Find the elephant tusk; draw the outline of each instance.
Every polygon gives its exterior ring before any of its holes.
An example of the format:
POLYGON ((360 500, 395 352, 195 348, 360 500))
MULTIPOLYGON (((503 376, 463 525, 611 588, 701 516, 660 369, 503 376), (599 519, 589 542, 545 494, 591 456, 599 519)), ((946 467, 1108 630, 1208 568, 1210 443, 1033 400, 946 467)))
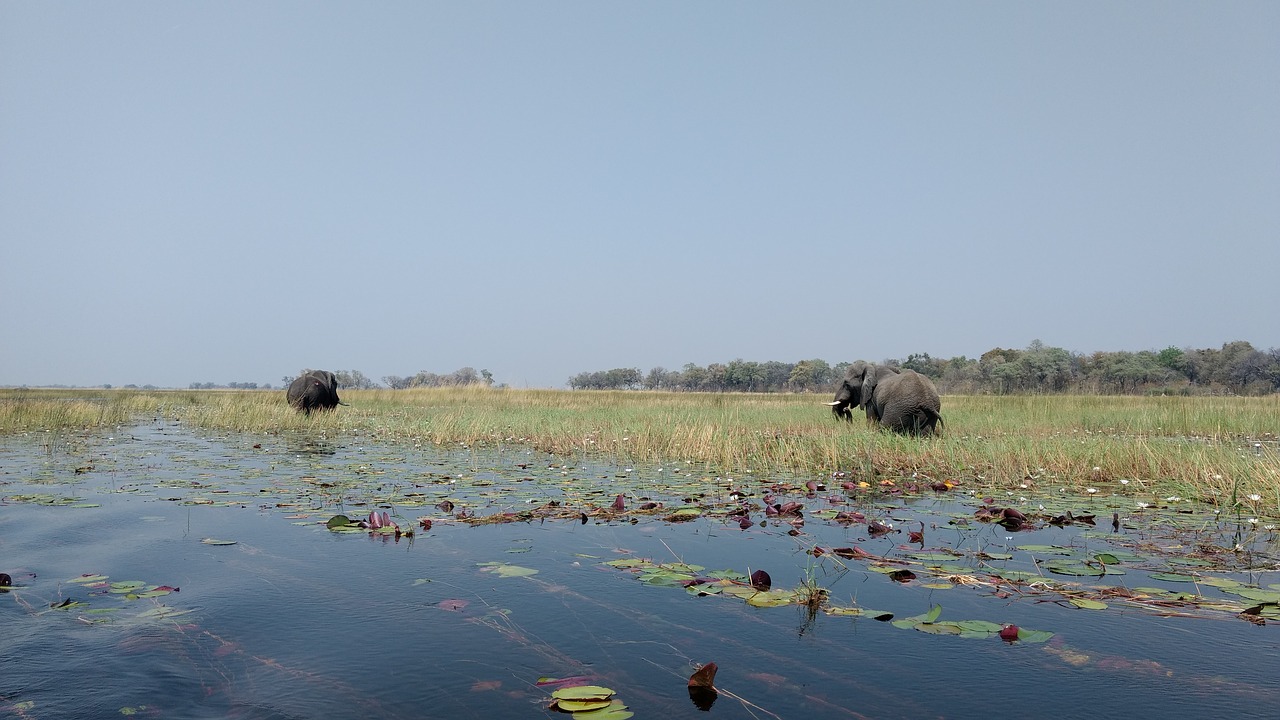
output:
POLYGON ((836 406, 842 404, 838 401, 831 401, 833 402, 828 402, 823 404, 830 406, 836 406))

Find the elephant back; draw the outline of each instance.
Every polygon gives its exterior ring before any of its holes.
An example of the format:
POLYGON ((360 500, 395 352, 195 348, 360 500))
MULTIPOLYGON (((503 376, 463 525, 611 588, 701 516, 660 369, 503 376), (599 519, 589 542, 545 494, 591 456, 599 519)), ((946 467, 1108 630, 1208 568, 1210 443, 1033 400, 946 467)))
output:
POLYGON ((306 371, 290 384, 286 394, 287 402, 299 411, 309 414, 313 410, 331 410, 341 403, 336 391, 337 379, 334 373, 327 371, 306 371))

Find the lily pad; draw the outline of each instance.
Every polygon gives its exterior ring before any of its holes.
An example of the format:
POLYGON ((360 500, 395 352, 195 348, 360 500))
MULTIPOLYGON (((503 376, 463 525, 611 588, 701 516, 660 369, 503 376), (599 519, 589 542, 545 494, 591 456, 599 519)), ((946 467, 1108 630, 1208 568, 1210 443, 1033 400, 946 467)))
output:
POLYGON ((535 569, 502 563, 492 562, 479 564, 482 572, 489 572, 497 575, 500 577, 521 577, 534 575, 540 572, 535 569))
POLYGON ((1197 582, 1197 577, 1182 574, 1158 572, 1160 573, 1151 573, 1148 577, 1155 579, 1171 582, 1197 582))
POLYGON ((795 601, 795 592, 787 590, 772 590, 764 592, 757 592, 746 599, 747 604, 757 607, 778 607, 793 604, 795 601))
POLYGON ((612 689, 596 685, 583 685, 557 689, 552 694, 553 699, 577 701, 605 699, 612 697, 616 692, 612 689))
POLYGON ((941 613, 942 609, 941 605, 935 605, 926 613, 893 621, 893 626, 905 629, 910 629, 920 624, 931 623, 937 620, 941 613))

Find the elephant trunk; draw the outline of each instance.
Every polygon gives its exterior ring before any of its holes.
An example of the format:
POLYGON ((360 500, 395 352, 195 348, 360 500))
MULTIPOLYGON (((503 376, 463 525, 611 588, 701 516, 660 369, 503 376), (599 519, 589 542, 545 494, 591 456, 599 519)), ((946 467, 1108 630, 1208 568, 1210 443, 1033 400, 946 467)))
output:
POLYGON ((852 415, 849 403, 837 400, 827 403, 831 407, 833 414, 837 419, 841 419, 847 421, 852 421, 852 415))

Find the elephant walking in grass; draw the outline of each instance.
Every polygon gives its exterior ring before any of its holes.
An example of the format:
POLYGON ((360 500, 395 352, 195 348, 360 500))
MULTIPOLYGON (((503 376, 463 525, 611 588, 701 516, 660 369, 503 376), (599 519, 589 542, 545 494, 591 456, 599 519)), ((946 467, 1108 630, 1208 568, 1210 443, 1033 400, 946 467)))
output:
POLYGON ((294 380, 290 385, 287 392, 288 403, 299 411, 309 415, 313 410, 328 411, 332 410, 341 403, 337 393, 337 379, 334 373, 321 370, 309 370, 294 380))
POLYGON ((829 404, 837 418, 852 421, 851 406, 856 405, 865 410, 868 422, 905 434, 920 435, 934 434, 943 423, 940 413, 940 397, 932 381, 917 372, 859 361, 852 364, 837 389, 834 401, 829 404))

